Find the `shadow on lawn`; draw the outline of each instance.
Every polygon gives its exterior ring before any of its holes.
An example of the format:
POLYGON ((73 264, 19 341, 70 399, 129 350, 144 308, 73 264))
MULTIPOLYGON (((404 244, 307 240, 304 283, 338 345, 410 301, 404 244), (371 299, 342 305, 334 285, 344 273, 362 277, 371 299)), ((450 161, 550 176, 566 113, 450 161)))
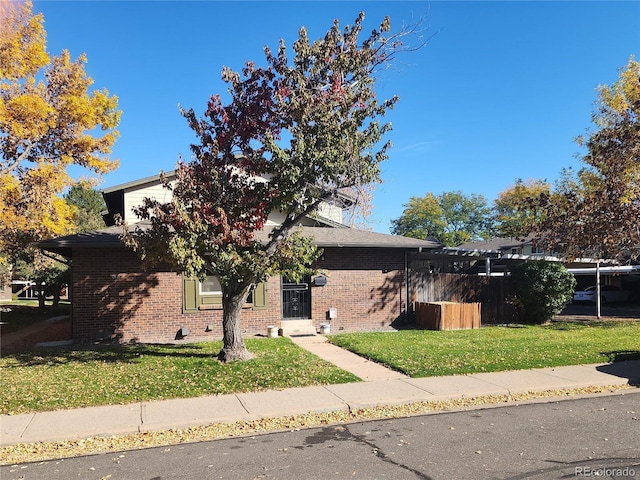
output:
POLYGON ((581 321, 569 320, 559 320, 555 319, 550 323, 544 326, 547 328, 553 330, 561 330, 565 331, 574 330, 579 330, 591 328, 608 329, 619 328, 623 323, 619 321, 611 320, 585 320, 581 321))
POLYGON ((617 362, 640 360, 640 351, 634 350, 625 350, 621 351, 599 352, 606 356, 610 362, 614 363, 617 362))
POLYGON ((3 355, 4 360, 9 360, 9 365, 4 365, 3 368, 11 368, 29 366, 49 366, 66 364, 95 362, 100 363, 139 363, 142 357, 173 357, 177 359, 184 358, 198 358, 209 359, 217 356, 220 347, 208 349, 201 345, 160 345, 150 344, 148 345, 122 346, 97 346, 84 348, 66 349, 54 349, 48 348, 3 355))

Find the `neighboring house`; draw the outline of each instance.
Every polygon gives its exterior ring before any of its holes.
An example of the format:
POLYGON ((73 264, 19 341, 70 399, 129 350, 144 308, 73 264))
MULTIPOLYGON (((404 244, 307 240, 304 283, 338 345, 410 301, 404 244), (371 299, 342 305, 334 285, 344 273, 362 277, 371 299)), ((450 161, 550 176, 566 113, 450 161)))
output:
MULTIPOLYGON (((380 330, 389 328, 392 323, 406 318, 411 298, 407 282, 411 255, 441 247, 439 243, 349 228, 342 224, 341 210, 332 205, 324 205, 316 214, 303 222, 303 233, 314 238, 316 245, 323 248, 323 254, 315 266, 323 273, 294 284, 283 277, 271 277, 252 292, 242 313, 242 328, 247 335, 266 334, 269 326, 281 327, 288 334, 315 332, 322 324, 329 324, 332 331, 380 330)), ((37 243, 40 248, 63 255, 72 260, 72 308, 73 338, 81 343, 112 338, 122 343, 173 342, 186 332, 186 340, 220 339, 222 335, 221 289, 217 278, 211 275, 203 283, 161 267, 145 272, 139 259, 120 240, 121 227, 112 226, 100 231, 63 237, 37 243)), ((108 209, 105 219, 110 224, 117 213, 131 225, 137 221, 128 212, 146 196, 168 202, 170 193, 158 187, 160 182, 157 176, 107 189, 103 193, 108 209)), ((279 215, 270 216, 268 225, 277 225, 279 215)))
POLYGON ((8 302, 12 300, 12 292, 11 279, 9 275, 4 275, 0 274, 0 302, 8 302))
POLYGON ((530 259, 531 256, 544 257, 556 259, 553 255, 549 254, 542 249, 533 245, 532 241, 512 238, 493 238, 493 239, 471 242, 455 247, 460 250, 487 252, 494 252, 503 257, 515 259, 521 256, 525 259, 530 259))

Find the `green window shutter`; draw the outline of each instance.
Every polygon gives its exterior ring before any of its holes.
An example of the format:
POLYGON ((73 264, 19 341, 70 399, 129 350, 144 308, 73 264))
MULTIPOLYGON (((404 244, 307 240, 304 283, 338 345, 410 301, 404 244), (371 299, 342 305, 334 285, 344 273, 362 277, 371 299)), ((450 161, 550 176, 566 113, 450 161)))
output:
POLYGON ((201 305, 221 305, 222 303, 222 295, 220 294, 214 294, 204 295, 200 294, 199 296, 201 305))
POLYGON ((199 304, 199 295, 198 280, 194 278, 183 277, 183 313, 197 311, 199 304))
POLYGON ((267 282, 263 282, 255 286, 253 293, 253 307, 255 310, 262 309, 267 309, 267 282))

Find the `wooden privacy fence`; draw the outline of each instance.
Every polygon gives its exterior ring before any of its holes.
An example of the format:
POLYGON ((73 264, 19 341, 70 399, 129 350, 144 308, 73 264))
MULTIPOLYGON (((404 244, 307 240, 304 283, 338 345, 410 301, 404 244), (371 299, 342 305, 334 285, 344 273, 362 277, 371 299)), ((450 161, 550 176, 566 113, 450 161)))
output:
POLYGON ((419 303, 451 302, 458 303, 481 303, 481 323, 486 324, 498 324, 511 322, 514 318, 513 309, 506 301, 510 292, 509 277, 490 277, 474 275, 413 272, 412 278, 414 297, 414 307, 419 303))

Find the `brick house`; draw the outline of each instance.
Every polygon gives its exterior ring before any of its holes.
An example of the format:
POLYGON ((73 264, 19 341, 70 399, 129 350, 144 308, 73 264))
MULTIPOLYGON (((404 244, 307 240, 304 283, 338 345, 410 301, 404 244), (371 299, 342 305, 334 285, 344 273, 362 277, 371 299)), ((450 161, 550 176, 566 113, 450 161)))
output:
POLYGON ((10 302, 12 299, 12 295, 11 276, 8 274, 4 274, 0 271, 0 302, 10 302))
MULTIPOLYGON (((323 273, 294 284, 279 276, 270 278, 252 292, 242 312, 242 327, 246 335, 266 334, 269 326, 281 327, 286 334, 316 332, 321 325, 328 324, 333 331, 383 330, 406 318, 411 299, 407 280, 411 255, 441 247, 439 243, 366 231, 347 227, 341 223, 341 211, 334 206, 326 205, 317 214, 303 222, 304 234, 312 237, 324 253, 315 266, 323 273)), ((181 333, 186 333, 185 341, 222 338, 221 293, 219 283, 214 276, 200 282, 164 268, 144 271, 140 261, 120 240, 121 227, 111 226, 99 231, 56 238, 38 243, 39 248, 63 255, 72 260, 72 307, 73 339, 81 343, 112 339, 122 343, 169 343, 181 339, 181 333)), ((136 199, 152 195, 159 182, 158 176, 108 189, 103 192, 109 211, 104 220, 110 223, 115 213, 127 214, 136 199)), ((276 225, 278 218, 276 213, 267 224, 276 225)))

